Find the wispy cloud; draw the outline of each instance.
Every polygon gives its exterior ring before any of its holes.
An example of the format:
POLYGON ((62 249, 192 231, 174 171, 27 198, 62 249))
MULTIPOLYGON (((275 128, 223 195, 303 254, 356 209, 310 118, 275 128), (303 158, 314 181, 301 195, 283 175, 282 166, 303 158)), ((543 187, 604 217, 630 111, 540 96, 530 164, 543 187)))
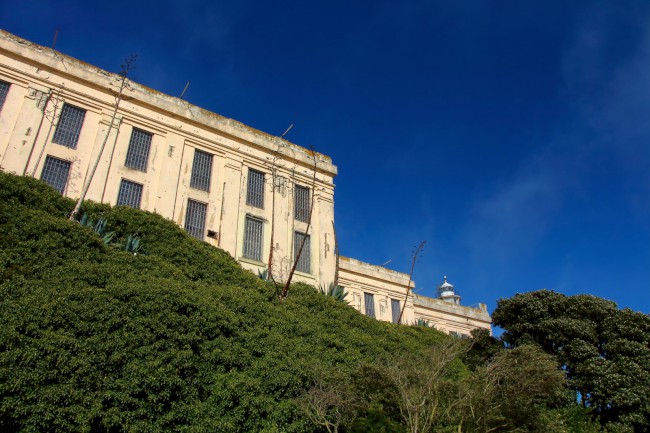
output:
POLYGON ((560 187, 551 161, 542 158, 524 165, 511 178, 488 193, 476 202, 466 223, 464 239, 474 260, 488 257, 491 263, 507 264, 515 257, 529 254, 541 237, 548 231, 552 215, 560 205, 560 187))

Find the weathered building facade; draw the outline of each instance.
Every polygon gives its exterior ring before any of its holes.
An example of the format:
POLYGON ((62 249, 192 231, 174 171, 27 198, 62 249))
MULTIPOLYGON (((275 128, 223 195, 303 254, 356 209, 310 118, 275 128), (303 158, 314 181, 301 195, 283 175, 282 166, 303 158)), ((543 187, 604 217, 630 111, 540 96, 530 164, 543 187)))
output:
POLYGON ((132 82, 124 92, 113 127, 109 128, 121 78, 54 51, 3 33, 0 37, 2 94, 4 99, 0 119, 0 166, 5 170, 41 178, 69 197, 79 197, 84 182, 105 141, 104 148, 86 198, 93 201, 130 206, 157 213, 176 222, 194 236, 229 252, 247 268, 256 271, 265 269, 271 246, 271 229, 273 225, 274 269, 280 278, 288 272, 299 243, 307 236, 297 269, 297 279, 314 284, 330 280, 334 274, 333 197, 335 167, 329 158, 187 103, 132 82), (312 201, 313 207, 310 231, 306 234, 312 201))
MULTIPOLYGON (((300 245, 304 243, 303 252, 297 260, 295 279, 319 286, 332 283, 336 270, 334 227, 334 178, 338 171, 330 158, 195 106, 182 100, 129 81, 121 97, 117 97, 124 78, 0 30, 0 169, 40 178, 68 197, 78 198, 97 160, 97 166, 85 199, 117 205, 125 205, 157 213, 176 222, 192 235, 228 252, 246 268, 256 272, 266 269, 273 249, 272 271, 276 279, 283 280, 296 260, 300 245), (119 98, 119 110, 114 110, 119 98)), ((394 310, 405 301, 406 287, 403 274, 349 259, 340 260, 340 281, 350 292, 349 302, 363 312, 384 320, 394 320, 394 310)), ((409 296, 402 321, 409 323, 416 319, 417 297, 409 296)))

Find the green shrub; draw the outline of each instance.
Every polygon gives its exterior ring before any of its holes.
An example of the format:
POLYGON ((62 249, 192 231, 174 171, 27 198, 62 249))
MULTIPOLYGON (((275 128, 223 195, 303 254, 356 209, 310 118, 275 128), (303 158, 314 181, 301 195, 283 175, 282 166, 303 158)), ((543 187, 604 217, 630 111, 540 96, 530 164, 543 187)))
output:
POLYGON ((308 432, 314 429, 300 412, 294 400, 309 388, 315 371, 332 368, 352 376, 360 366, 405 351, 417 353, 444 336, 435 331, 394 325, 370 319, 334 298, 319 295, 313 287, 295 283, 287 300, 279 304, 274 287, 244 270, 228 253, 192 238, 172 222, 154 214, 128 208, 86 203, 85 210, 93 219, 106 218, 107 229, 115 232, 116 239, 137 235, 147 248, 148 255, 135 255, 106 246, 101 237, 92 230, 66 218, 73 203, 37 180, 1 174, 0 214, 0 431, 222 431, 308 432))
POLYGON ((68 198, 62 197, 60 193, 45 183, 32 177, 13 175, 0 170, 0 202, 10 204, 18 204, 34 210, 41 210, 56 216, 60 216, 64 217, 70 214, 74 207, 74 201, 68 198))

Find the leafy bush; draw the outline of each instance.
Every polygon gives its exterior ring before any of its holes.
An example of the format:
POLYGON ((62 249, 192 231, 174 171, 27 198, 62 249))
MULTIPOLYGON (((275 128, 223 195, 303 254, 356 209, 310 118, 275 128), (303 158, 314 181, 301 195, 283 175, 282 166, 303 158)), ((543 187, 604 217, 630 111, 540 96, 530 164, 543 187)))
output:
POLYGON ((361 366, 406 350, 417 355, 444 336, 436 331, 399 326, 370 319, 334 298, 319 295, 313 287, 296 283, 285 303, 277 303, 272 285, 243 270, 229 254, 188 236, 172 222, 157 215, 128 208, 86 203, 85 210, 92 219, 104 218, 117 239, 125 239, 130 233, 138 236, 147 247, 149 255, 135 255, 106 246, 98 233, 66 218, 73 204, 40 181, 1 174, 0 181, 0 276, 0 431, 25 431, 252 431, 303 432, 315 429, 300 412, 295 400, 308 389, 316 371, 335 369, 349 376, 361 366))
POLYGON ((31 177, 13 175, 0 170, 0 202, 8 204, 22 205, 30 209, 37 210, 41 210, 53 215, 63 217, 68 215, 74 207, 74 201, 70 199, 63 197, 53 188, 41 181, 31 177))

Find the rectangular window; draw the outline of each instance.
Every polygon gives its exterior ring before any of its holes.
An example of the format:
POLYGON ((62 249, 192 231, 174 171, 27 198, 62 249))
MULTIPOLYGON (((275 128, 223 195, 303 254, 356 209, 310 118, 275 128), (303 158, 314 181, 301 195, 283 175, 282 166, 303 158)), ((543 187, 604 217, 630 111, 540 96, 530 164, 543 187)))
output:
POLYGON ((243 253, 243 257, 262 262, 263 231, 263 221, 258 219, 247 216, 245 220, 243 253))
POLYGON ((210 188, 212 165, 212 159, 213 155, 199 150, 195 150, 190 183, 190 187, 210 192, 210 188))
POLYGON ((294 194, 294 211, 295 219, 300 221, 307 222, 309 221, 310 207, 310 188, 298 185, 295 185, 294 194))
POLYGON ((57 190, 63 195, 68 179, 70 170, 71 162, 48 156, 47 155, 41 175, 41 179, 57 190))
POLYGON ((185 230, 192 236, 203 241, 205 232, 205 226, 207 211, 207 204, 188 199, 185 221, 185 230))
POLYGON ((74 149, 76 149, 81 129, 85 118, 86 110, 65 103, 59 117, 58 123, 53 137, 52 142, 58 144, 74 149))
POLYGON ((392 323, 398 323, 401 310, 400 301, 395 299, 391 299, 392 323))
POLYGON ((7 96, 10 87, 10 83, 0 80, 0 111, 1 111, 7 96))
POLYGON ((248 205, 262 209, 264 208, 264 180, 265 174, 256 170, 250 169, 248 171, 247 199, 247 205, 248 205))
POLYGON ((294 260, 298 262, 296 269, 297 271, 306 273, 310 273, 311 269, 310 264, 311 264, 310 243, 310 236, 300 232, 295 232, 294 241, 294 260), (304 238, 305 242, 303 248, 299 258, 298 259, 298 254, 304 238))
POLYGON ((121 182, 117 200, 117 205, 127 206, 138 209, 140 208, 143 185, 122 178, 121 182))
POLYGON ((152 134, 135 128, 133 128, 126 157, 125 166, 144 172, 147 171, 148 160, 152 138, 152 134))
POLYGON ((370 293, 364 293, 364 295, 365 315, 369 317, 375 318, 374 297, 374 295, 370 293))

